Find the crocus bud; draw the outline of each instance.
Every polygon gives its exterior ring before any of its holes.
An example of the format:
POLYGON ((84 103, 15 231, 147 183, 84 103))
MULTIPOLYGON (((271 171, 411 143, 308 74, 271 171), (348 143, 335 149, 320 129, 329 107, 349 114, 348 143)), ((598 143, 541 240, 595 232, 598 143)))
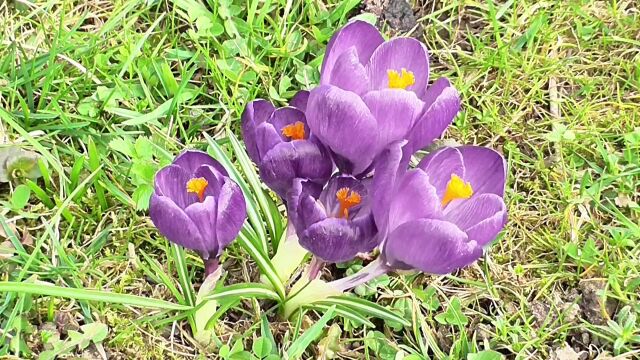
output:
MULTIPOLYGON (((150 200, 150 216, 152 221, 162 235, 170 241, 198 252, 207 264, 217 264, 216 260, 228 244, 236 238, 246 218, 246 209, 245 200, 240 188, 228 175, 225 169, 215 160, 207 154, 200 151, 189 150, 176 157, 172 164, 160 170, 155 176, 155 191, 150 200)), ((208 272, 214 271, 215 267, 209 266, 208 272)))

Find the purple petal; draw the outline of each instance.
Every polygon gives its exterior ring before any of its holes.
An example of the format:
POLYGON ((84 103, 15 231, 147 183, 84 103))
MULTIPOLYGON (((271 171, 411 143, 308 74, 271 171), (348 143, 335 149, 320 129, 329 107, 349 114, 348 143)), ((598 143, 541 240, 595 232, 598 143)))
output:
POLYGON ((366 169, 371 163, 375 155, 371 150, 377 147, 377 124, 375 119, 360 97, 355 93, 343 90, 336 87, 323 85, 311 91, 307 111, 307 118, 308 124, 315 136, 335 153, 353 163, 353 173, 358 174, 366 169))
POLYGON ((449 81, 445 79, 440 79, 435 85, 430 87, 425 96, 425 103, 431 102, 431 105, 425 105, 425 111, 416 122, 409 135, 407 149, 412 154, 418 150, 428 146, 436 139, 440 137, 449 125, 452 123, 460 108, 460 99, 457 91, 453 86, 443 87, 443 85, 449 81))
POLYGON ((266 122, 257 126, 255 130, 255 138, 254 136, 257 152, 257 158, 252 160, 256 161, 256 164, 260 164, 260 163, 267 152, 277 145, 283 142, 283 137, 281 133, 277 131, 273 124, 266 122))
POLYGON ((422 110, 423 104, 416 96, 413 92, 404 91, 395 89, 385 89, 378 91, 373 91, 366 94, 363 98, 363 100, 376 120, 378 127, 378 146, 384 147, 392 142, 403 139, 422 110))
POLYGON ((403 162, 403 156, 402 146, 406 143, 403 141, 399 141, 390 145, 378 155, 374 165, 375 170, 371 186, 372 210, 379 231, 383 237, 386 236, 387 228, 389 217, 389 211, 391 200, 396 191, 397 182, 401 179, 405 172, 409 161, 403 162))
POLYGON ((295 141, 280 143, 266 153, 259 165, 260 174, 264 182, 279 195, 284 199, 292 185, 293 178, 305 178, 317 183, 323 183, 327 181, 331 174, 333 165, 329 156, 325 151, 312 141, 295 141))
POLYGON ((268 100, 258 99, 247 104, 241 118, 242 118, 242 133, 249 157, 257 164, 259 161, 259 152, 256 141, 256 128, 261 124, 267 121, 275 110, 275 108, 268 100))
POLYGON ((463 231, 465 231, 497 213, 506 211, 506 207, 502 198, 494 194, 482 194, 473 196, 469 199, 463 199, 455 203, 451 203, 451 205, 446 207, 444 211, 444 215, 446 220, 453 223, 463 231))
POLYGON ((415 92, 419 98, 423 97, 427 87, 429 76, 429 57, 426 47, 418 40, 411 38, 396 38, 379 46, 372 55, 367 65, 367 69, 372 89, 384 89, 389 87, 389 82, 388 71, 392 70, 400 73, 403 68, 413 73, 415 80, 414 84, 405 89, 415 92))
POLYGON ((305 90, 299 90, 290 101, 289 104, 292 107, 299 109, 304 112, 306 111, 307 104, 309 95, 309 91, 305 90))
POLYGON ((150 200, 150 204, 149 211, 151 220, 162 235, 170 241, 183 246, 187 248, 199 251, 205 251, 207 246, 204 243, 198 228, 191 218, 168 197, 153 194, 150 200))
POLYGON ((359 60, 356 48, 353 47, 348 49, 338 57, 331 71, 329 84, 355 93, 362 96, 369 88, 368 76, 365 68, 359 60))
POLYGON ((450 204, 444 211, 446 220, 454 223, 457 227, 466 232, 470 239, 475 240, 480 246, 484 246, 495 238, 506 222, 506 207, 502 198, 496 194, 484 193, 473 197, 467 200, 461 200, 450 204))
POLYGON ((432 105, 441 95, 444 90, 452 86, 449 80, 443 77, 435 81, 432 85, 428 87, 424 95, 421 99, 425 104, 425 109, 427 109, 432 106, 432 105))
POLYGON ((455 148, 443 148, 430 154, 426 157, 418 164, 418 168, 422 169, 429 177, 431 183, 435 188, 440 199, 442 199, 446 190, 448 184, 453 173, 468 182, 462 156, 460 152, 455 148))
POLYGON ((195 150, 186 150, 176 157, 171 165, 176 165, 186 170, 187 173, 192 174, 202 165, 208 165, 213 167, 222 174, 226 176, 227 172, 221 164, 208 154, 206 152, 195 150))
POLYGON ((507 221, 507 210, 499 212, 470 228, 466 231, 469 238, 477 242, 481 246, 486 246, 497 237, 498 233, 503 229, 507 221))
POLYGON ((287 203, 288 214, 289 220, 293 223, 296 230, 300 236, 308 227, 315 223, 325 219, 327 216, 325 208, 316 200, 322 188, 319 184, 313 183, 307 180, 296 178, 293 182, 289 195, 287 203))
POLYGON ((347 220, 334 218, 328 218, 310 226, 303 234, 300 238, 300 244, 306 249, 326 262, 336 263, 348 261, 354 258, 358 252, 362 252, 363 247, 371 240, 367 238, 367 233, 347 220))
POLYGON ((367 253, 371 251, 380 244, 383 239, 383 237, 379 235, 371 209, 371 205, 370 201, 366 201, 360 208, 351 220, 352 224, 362 232, 363 234, 360 246, 358 252, 363 253, 367 253))
POLYGON ((236 238, 244 222, 247 217, 245 200, 242 192, 239 186, 230 178, 226 178, 225 182, 221 189, 218 200, 217 217, 217 237, 219 248, 219 254, 232 241, 236 238))
POLYGON ((344 52, 350 48, 355 48, 359 59, 363 64, 369 61, 370 56, 378 46, 384 42, 384 40, 379 32, 374 26, 362 21, 353 21, 346 25, 335 33, 330 40, 327 46, 321 70, 321 84, 325 84, 329 83, 330 75, 337 60, 344 52))
POLYGON ((196 250, 203 254, 217 253, 219 248, 216 232, 217 222, 217 215, 216 217, 218 203, 214 197, 208 197, 202 202, 195 202, 185 209, 185 212, 198 229, 201 236, 201 242, 192 244, 189 246, 180 244, 191 249, 196 250))
POLYGON ((474 146, 464 146, 456 148, 462 155, 464 161, 465 171, 465 180, 471 183, 475 194, 492 193, 502 197, 505 189, 507 165, 505 160, 501 154, 494 150, 486 147, 474 146))
POLYGON ((406 222, 422 218, 437 219, 442 217, 441 201, 436 192, 435 188, 430 184, 428 175, 423 171, 419 169, 415 169, 407 172, 398 187, 398 191, 394 193, 390 206, 389 219, 389 231, 391 232, 397 227, 406 222))
POLYGON ((155 186, 155 193, 160 196, 164 196, 169 198, 179 207, 183 209, 193 202, 197 201, 197 196, 192 193, 188 193, 186 187, 187 183, 192 177, 190 172, 183 168, 176 165, 170 165, 163 168, 157 172, 154 180, 155 186))
POLYGON ((391 267, 402 269, 414 268, 426 273, 439 274, 446 274, 470 264, 482 256, 483 250, 475 241, 469 241, 466 234, 451 223, 441 220, 421 219, 405 223, 391 232, 384 246, 383 255, 391 267))

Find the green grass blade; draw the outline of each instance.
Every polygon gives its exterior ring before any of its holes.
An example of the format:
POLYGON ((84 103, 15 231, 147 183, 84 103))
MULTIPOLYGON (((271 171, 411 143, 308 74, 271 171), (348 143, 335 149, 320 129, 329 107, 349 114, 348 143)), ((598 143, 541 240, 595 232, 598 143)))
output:
POLYGON ((268 253, 268 249, 266 237, 266 233, 264 227, 264 222, 260 216, 254 199, 249 187, 235 168, 233 164, 224 151, 215 140, 205 133, 204 135, 208 142, 212 153, 212 156, 222 164, 228 172, 231 178, 238 183, 242 190, 247 204, 247 213, 249 221, 257 236, 255 239, 250 239, 257 241, 255 245, 259 247, 264 253, 268 253))
POLYGON ((246 228, 243 228, 240 233, 238 239, 240 244, 256 262, 262 273, 269 281, 281 299, 285 299, 285 288, 268 256, 255 245, 255 242, 250 239, 251 235, 246 228))
POLYGON ((360 324, 363 324, 368 327, 374 328, 376 326, 360 313, 350 308, 338 305, 327 305, 316 303, 303 306, 304 309, 311 309, 323 312, 326 312, 335 306, 335 313, 345 318, 360 324))
POLYGON ((140 255, 141 253, 150 268, 149 270, 144 264, 140 264, 146 272, 148 269, 149 273, 148 275, 152 275, 164 284, 174 296, 177 299, 178 303, 185 304, 185 298, 180 292, 175 285, 173 279, 168 275, 164 271, 158 261, 150 256, 145 252, 139 248, 140 255))
POLYGON ((335 311, 335 307, 331 307, 322 317, 301 336, 293 342, 287 351, 287 354, 290 359, 297 359, 301 357, 306 349, 311 343, 322 335, 325 325, 333 318, 335 311))
POLYGON ((352 309, 363 314, 382 319, 400 323, 405 326, 411 326, 410 322, 397 314, 377 304, 367 300, 349 296, 335 296, 319 302, 317 304, 330 305, 341 305, 352 309))
MULTIPOLYGON (((101 164, 103 160, 103 156, 100 155, 94 142, 92 138, 89 138, 88 145, 88 155, 89 159, 88 164, 91 172, 97 171, 101 164)), ((99 202, 100 206, 103 211, 108 208, 107 200, 106 200, 103 186, 98 182, 102 173, 101 170, 94 180, 94 186, 99 202)))
MULTIPOLYGON (((232 132, 228 131, 227 135, 233 148, 236 158, 244 174, 248 180, 248 185, 252 188, 252 193, 258 204, 264 217, 267 227, 272 239, 279 239, 280 233, 282 230, 282 223, 280 214, 277 217, 272 213, 270 204, 265 194, 260 180, 253 164, 247 154, 245 149, 237 138, 232 132)), ((275 246, 273 250, 275 251, 275 246)))
POLYGON ((183 248, 178 245, 171 243, 173 257, 178 275, 179 283, 184 297, 186 302, 190 306, 194 306, 196 302, 195 299, 195 295, 188 272, 185 253, 183 248))
POLYGON ((203 300, 231 301, 242 298, 255 298, 264 299, 279 300, 279 295, 268 286, 263 284, 253 283, 246 283, 242 284, 237 284, 224 287, 213 292, 214 293, 203 298, 203 300))
POLYGON ((144 297, 128 294, 122 294, 97 290, 70 288, 66 288, 40 282, 41 283, 19 282, 4 281, 0 283, 0 292, 6 293, 10 292, 66 298, 79 300, 92 301, 107 303, 113 303, 148 308, 172 310, 191 310, 190 306, 181 305, 162 300, 144 297))

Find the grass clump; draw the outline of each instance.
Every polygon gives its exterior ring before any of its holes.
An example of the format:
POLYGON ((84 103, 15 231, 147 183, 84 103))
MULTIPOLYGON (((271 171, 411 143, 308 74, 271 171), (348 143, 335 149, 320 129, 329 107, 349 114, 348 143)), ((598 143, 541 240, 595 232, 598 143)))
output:
MULTIPOLYGON (((218 340, 213 349, 200 349, 190 334, 186 309, 193 304, 185 285, 200 277, 203 268, 197 257, 175 249, 156 233, 145 214, 155 172, 183 148, 205 148, 212 139, 232 158, 233 150, 226 129, 238 134, 239 116, 246 102, 264 96, 284 104, 297 90, 316 85, 323 50, 330 35, 362 8, 355 1, 99 1, 3 2, 0 6, 0 143, 17 145, 38 154, 41 177, 0 184, 0 269, 5 288, 0 288, 0 354, 31 359, 56 348, 60 355, 166 358, 286 356, 291 350, 305 358, 337 356, 367 358, 552 358, 568 350, 590 359, 607 354, 633 358, 640 346, 639 300, 640 284, 640 197, 640 8, 632 1, 570 1, 565 3, 440 1, 410 2, 416 21, 412 35, 424 41, 430 49, 432 72, 449 78, 461 92, 463 108, 443 141, 489 145, 504 152, 510 167, 507 195, 510 221, 503 235, 482 262, 446 277, 411 275, 383 278, 355 292, 405 317, 413 326, 377 320, 367 328, 339 315, 322 327, 312 327, 323 316, 310 313, 289 323, 279 321, 273 311, 247 299, 232 305, 214 327, 218 340), (303 349, 292 347, 309 329, 318 329, 318 339, 303 349), (86 346, 54 347, 69 340, 71 330, 86 335, 86 346), (86 324, 105 324, 107 336, 96 330, 87 335, 86 324), (41 290, 45 283, 62 290, 41 290)), ((259 271, 242 247, 233 244, 224 260, 228 283, 259 281, 259 271)), ((362 263, 357 261, 331 271, 353 273, 362 263)))

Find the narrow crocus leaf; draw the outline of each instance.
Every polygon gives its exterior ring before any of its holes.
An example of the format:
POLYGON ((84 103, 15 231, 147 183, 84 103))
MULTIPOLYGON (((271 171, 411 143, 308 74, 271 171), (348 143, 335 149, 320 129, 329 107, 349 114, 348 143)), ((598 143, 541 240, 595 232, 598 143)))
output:
POLYGON ((335 308, 331 307, 322 317, 301 336, 293 342, 287 351, 288 357, 292 359, 297 359, 301 357, 309 345, 315 340, 319 338, 322 334, 326 325, 333 317, 335 312, 335 308))
POLYGON ((304 309, 311 309, 320 311, 325 312, 332 308, 335 308, 335 313, 341 316, 346 319, 350 320, 358 324, 366 326, 372 328, 376 327, 372 322, 368 320, 366 316, 352 308, 345 306, 333 304, 326 304, 323 302, 318 302, 303 306, 304 309))
POLYGON ((282 232, 282 216, 273 216, 269 202, 265 194, 261 183, 255 168, 252 164, 244 148, 233 132, 228 131, 227 134, 239 164, 244 174, 248 180, 248 184, 252 190, 251 192, 260 208, 262 214, 272 239, 280 236, 282 232))
POLYGON ((283 283, 280 279, 271 261, 266 254, 256 244, 255 240, 251 240, 253 236, 250 230, 245 227, 240 233, 238 240, 240 245, 248 252, 252 259, 256 262, 262 273, 267 279, 269 283, 277 293, 280 299, 285 299, 285 288, 283 283))
POLYGON ((279 300, 279 295, 268 286, 263 284, 251 283, 247 283, 245 284, 237 284, 224 287, 216 290, 212 293, 203 297, 203 300, 216 300, 220 302, 224 300, 226 301, 244 298, 254 298, 275 300, 279 300))
POLYGON ((385 320, 387 320, 399 323, 405 326, 410 326, 411 324, 408 320, 402 317, 390 310, 370 301, 352 296, 348 296, 333 296, 325 300, 318 302, 318 304, 331 305, 341 305, 359 312, 366 315, 385 320))
POLYGON ((6 293, 10 292, 58 297, 80 300, 119 304, 148 308, 172 310, 190 310, 192 307, 173 303, 162 300, 144 297, 135 295, 115 293, 106 291, 89 289, 67 288, 43 282, 32 283, 28 282, 18 282, 4 281, 0 283, 0 292, 6 293))
POLYGON ((288 318, 301 307, 305 305, 310 304, 326 299, 331 296, 340 295, 342 292, 322 280, 315 279, 305 284, 296 283, 292 288, 290 292, 290 296, 284 305, 284 314, 285 318, 288 318))
POLYGON ((219 144, 206 133, 204 135, 208 142, 210 151, 213 157, 223 165, 225 169, 229 172, 229 176, 240 186, 245 197, 247 214, 250 223, 257 236, 251 238, 251 240, 256 241, 254 244, 264 252, 268 254, 267 239, 267 235, 264 226, 264 222, 262 219, 258 210, 258 206, 253 196, 249 185, 245 182, 240 174, 235 168, 232 162, 219 144))

